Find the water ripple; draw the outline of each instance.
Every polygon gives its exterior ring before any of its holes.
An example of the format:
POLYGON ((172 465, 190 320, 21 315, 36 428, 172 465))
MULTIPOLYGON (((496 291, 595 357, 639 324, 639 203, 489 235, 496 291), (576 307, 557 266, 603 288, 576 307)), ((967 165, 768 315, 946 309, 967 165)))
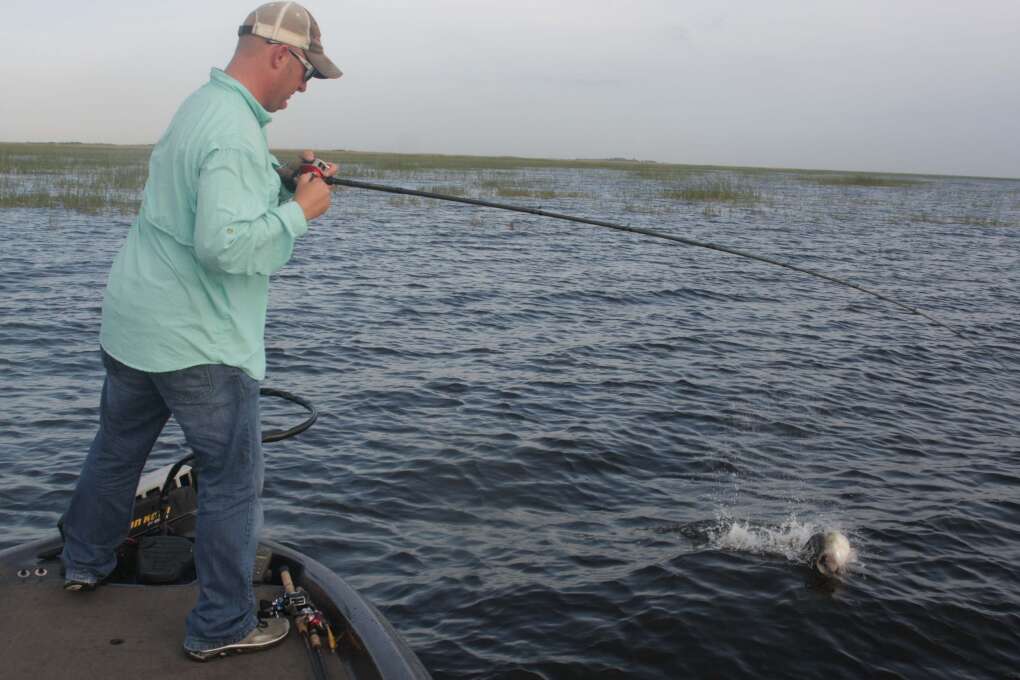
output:
MULTIPOLYGON (((1017 183, 940 177, 904 189, 813 186, 792 172, 755 175, 769 205, 718 211, 663 200, 654 181, 606 171, 541 170, 534 176, 564 192, 593 191, 594 198, 552 198, 546 208, 627 222, 742 248, 842 276, 915 305, 965 331, 976 346, 884 303, 798 274, 648 239, 440 204, 402 203, 348 190, 298 244, 292 263, 274 277, 267 333, 268 383, 309 397, 323 413, 317 426, 297 439, 266 447, 266 520, 270 534, 313 555, 348 578, 405 634, 436 678, 917 677, 1008 677, 1020 663, 1020 505, 1015 494, 1020 480, 1020 334, 1017 229, 969 226, 960 219, 996 204, 1000 221, 1016 220, 1017 183), (850 576, 838 583, 819 582, 801 561, 799 548, 812 531, 838 527, 849 535, 859 555, 850 576)), ((49 533, 67 502, 95 425, 102 374, 96 350, 103 280, 128 223, 100 216, 9 210, 0 233, 0 363, 5 385, 0 394, 0 517, 3 547, 49 533)), ((150 468, 177 459, 187 450, 173 423, 150 457, 150 468)), ((267 402, 266 426, 283 427, 300 415, 267 402)))

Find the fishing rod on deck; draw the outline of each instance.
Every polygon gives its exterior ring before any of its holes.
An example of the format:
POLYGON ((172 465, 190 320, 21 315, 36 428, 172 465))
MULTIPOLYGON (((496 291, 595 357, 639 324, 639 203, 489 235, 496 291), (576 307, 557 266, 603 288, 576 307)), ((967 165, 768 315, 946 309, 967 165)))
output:
POLYGON ((372 183, 326 175, 327 164, 307 152, 310 157, 304 157, 294 176, 310 171, 328 184, 394 194, 413 196, 535 215, 622 231, 670 241, 686 245, 715 251, 783 268, 808 275, 867 294, 927 320, 933 324, 946 330, 980 350, 980 346, 951 325, 915 307, 908 305, 877 291, 835 276, 765 256, 721 245, 670 234, 655 230, 564 214, 541 209, 477 199, 372 183))

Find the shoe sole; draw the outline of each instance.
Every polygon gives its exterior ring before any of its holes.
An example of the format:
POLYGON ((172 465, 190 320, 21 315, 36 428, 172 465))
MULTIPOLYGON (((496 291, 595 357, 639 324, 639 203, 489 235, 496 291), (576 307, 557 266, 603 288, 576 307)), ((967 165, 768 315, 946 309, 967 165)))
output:
POLYGON ((192 660, 199 662, 205 662, 222 658, 241 654, 258 652, 270 649, 280 644, 286 640, 287 634, 279 639, 269 643, 256 645, 230 646, 217 651, 199 652, 185 650, 186 655, 192 660))
POLYGON ((97 584, 75 581, 70 581, 65 583, 63 587, 65 591, 72 592, 87 592, 95 590, 97 584))

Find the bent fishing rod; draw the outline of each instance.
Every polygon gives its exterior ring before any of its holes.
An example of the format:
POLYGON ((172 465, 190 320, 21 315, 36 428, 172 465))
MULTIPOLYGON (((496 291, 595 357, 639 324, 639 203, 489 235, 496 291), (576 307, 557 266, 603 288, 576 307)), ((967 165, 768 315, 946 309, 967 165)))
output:
POLYGON ((927 320, 933 324, 947 330, 956 336, 977 347, 976 343, 949 324, 917 308, 901 302, 876 291, 835 276, 746 251, 644 228, 564 214, 541 209, 431 192, 365 182, 332 176, 322 178, 329 184, 374 191, 420 197, 517 212, 602 227, 667 240, 686 245, 715 251, 780 267, 822 279, 867 294, 927 320))

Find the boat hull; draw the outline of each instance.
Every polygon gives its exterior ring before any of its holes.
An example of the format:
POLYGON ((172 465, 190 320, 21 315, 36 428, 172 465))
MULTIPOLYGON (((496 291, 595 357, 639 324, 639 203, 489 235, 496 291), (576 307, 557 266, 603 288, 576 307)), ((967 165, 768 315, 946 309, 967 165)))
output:
POLYGON ((288 567, 296 585, 304 589, 329 622, 339 641, 336 651, 310 652, 294 629, 283 645, 270 650, 200 665, 186 658, 182 650, 185 616, 197 597, 197 584, 149 585, 133 583, 113 583, 85 593, 64 592, 58 557, 62 541, 56 536, 0 551, 0 591, 8 607, 7 616, 0 618, 0 637, 9 643, 3 669, 6 677, 32 677, 36 680, 51 677, 101 678, 118 677, 165 677, 184 675, 189 678, 252 677, 308 678, 311 655, 320 654, 331 678, 399 680, 423 680, 431 677, 409 647, 381 613, 338 575, 296 549, 271 541, 260 542, 261 571, 255 581, 259 598, 271 599, 283 591, 277 575, 281 566, 288 567))

